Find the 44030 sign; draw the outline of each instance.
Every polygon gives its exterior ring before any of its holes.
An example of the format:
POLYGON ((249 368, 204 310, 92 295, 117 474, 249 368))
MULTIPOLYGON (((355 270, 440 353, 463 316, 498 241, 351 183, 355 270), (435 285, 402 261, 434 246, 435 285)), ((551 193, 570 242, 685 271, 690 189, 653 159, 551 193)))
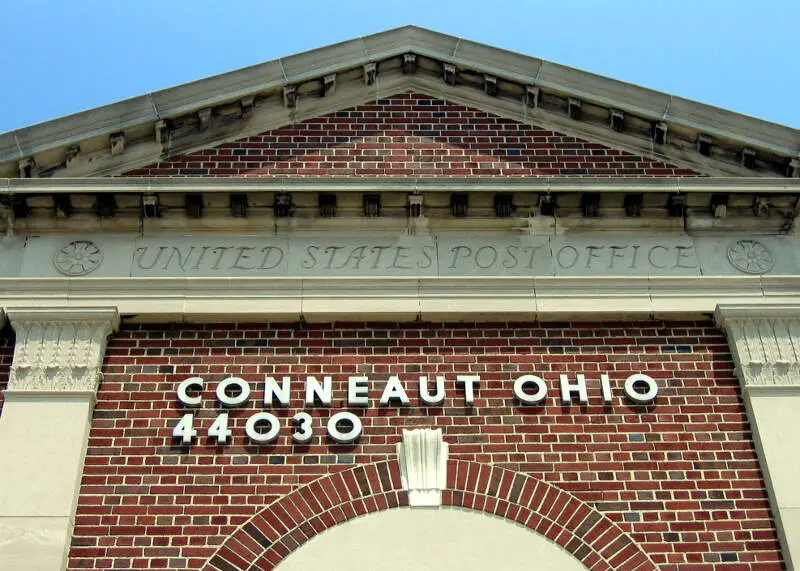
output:
MULTIPOLYGON (((346 383, 346 401, 348 407, 367 407, 374 403, 381 407, 410 405, 410 399, 404 383, 394 374, 384 381, 380 398, 371 404, 369 396, 370 380, 367 376, 349 376, 346 383)), ((352 443, 358 440, 364 428, 360 417, 350 411, 341 411, 330 416, 325 423, 325 430, 329 438, 338 443, 352 443)), ((269 444, 277 438, 281 430, 281 420, 268 411, 258 411, 248 417, 245 426, 245 436, 253 444, 269 444)), ((533 406, 542 404, 547 397, 548 390, 545 380, 533 374, 524 374, 514 380, 512 390, 513 397, 520 406, 533 406)), ((218 383, 215 392, 216 400, 224 409, 245 406, 252 394, 249 381, 230 375, 218 383)), ((625 396, 632 404, 648 404, 654 401, 658 393, 658 383, 643 372, 627 376, 622 388, 625 396)), ((321 381, 315 376, 308 375, 304 381, 302 405, 330 407, 333 401, 333 381, 331 376, 323 376, 321 381)), ((292 378, 285 375, 279 384, 275 378, 267 376, 263 385, 262 401, 264 407, 290 406, 292 378)), ((588 404, 589 396, 586 375, 576 374, 574 380, 562 373, 559 377, 560 402, 566 405, 573 403, 588 404)), ((441 406, 446 396, 444 376, 435 375, 432 385, 427 375, 419 375, 417 387, 421 405, 432 407, 441 406)), ((202 405, 205 380, 200 377, 189 377, 179 384, 176 391, 178 400, 184 407, 195 408, 202 405)), ((292 439, 296 444, 307 444, 314 436, 316 418, 302 410, 293 415, 289 421, 292 439)), ((199 433, 194 425, 195 414, 187 411, 173 427, 173 438, 185 445, 191 445, 199 433)), ((229 426, 229 413, 220 411, 207 431, 208 437, 220 444, 229 443, 233 433, 229 426)), ((472 406, 481 381, 479 374, 456 375, 455 383, 461 390, 465 406, 472 406)), ((598 383, 603 404, 613 402, 613 392, 609 375, 601 372, 598 383)))

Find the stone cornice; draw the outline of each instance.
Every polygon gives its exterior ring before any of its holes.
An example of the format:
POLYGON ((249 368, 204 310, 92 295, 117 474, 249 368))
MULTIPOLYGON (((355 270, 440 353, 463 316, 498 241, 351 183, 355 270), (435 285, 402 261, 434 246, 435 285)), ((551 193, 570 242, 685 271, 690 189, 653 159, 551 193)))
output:
POLYGON ((736 367, 736 373, 744 389, 752 387, 800 387, 800 304, 796 303, 782 304, 746 305, 719 305, 714 313, 718 326, 726 330, 736 367))
POLYGON ((799 130, 535 58, 409 25, 237 70, 1 134, 0 139, 0 171, 5 174, 28 170, 32 176, 101 176, 119 173, 157 160, 161 156, 186 153, 409 90, 439 95, 443 98, 575 135, 589 137, 619 148, 661 157, 711 175, 730 174, 746 176, 762 172, 774 177, 787 169, 793 177, 800 171, 799 130), (547 108, 545 95, 565 102, 571 98, 608 112, 625 113, 646 125, 663 125, 680 144, 663 141, 653 147, 649 127, 636 135, 614 131, 605 119, 592 122, 567 117, 559 107, 547 108), (701 134, 731 155, 725 160, 691 151, 701 134), (741 165, 736 157, 745 151, 758 154, 770 168, 754 170, 741 165), (317 96, 323 78, 339 74, 335 90, 317 96), (407 74, 401 62, 406 54, 418 56, 417 68, 407 74), (490 77, 501 92, 491 94, 479 79, 490 77), (176 134, 169 122, 199 125, 176 134), (287 103, 282 90, 292 90, 301 100, 287 103), (378 78, 369 79, 367 70, 379 64, 378 78), (452 65, 452 79, 442 70, 452 65))
POLYGON ((368 179, 360 178, 305 177, 298 179, 243 177, 145 177, 28 179, 0 178, 0 194, 107 193, 176 193, 199 192, 217 193, 244 192, 443 192, 577 192, 622 193, 647 192, 714 193, 757 193, 794 194, 800 192, 800 179, 760 178, 713 178, 703 177, 681 178, 651 178, 627 179, 623 178, 558 176, 554 177, 532 177, 523 179, 437 178, 392 178, 368 179))
POLYGON ((56 305, 44 307, 18 307, 7 312, 16 334, 15 350, 9 378, 8 389, 14 393, 39 393, 43 391, 95 392, 101 377, 100 371, 108 336, 119 327, 119 316, 116 308, 102 307, 91 307, 71 309, 56 305))
POLYGON ((369 63, 408 53, 413 53, 524 84, 536 85, 601 105, 724 134, 732 132, 770 147, 796 153, 797 133, 795 129, 634 85, 544 60, 414 26, 405 26, 300 53, 155 92, 2 134, 0 149, 18 156, 16 140, 29 152, 35 152, 49 143, 69 144, 98 132, 109 132, 233 100, 253 94, 347 70, 369 63))

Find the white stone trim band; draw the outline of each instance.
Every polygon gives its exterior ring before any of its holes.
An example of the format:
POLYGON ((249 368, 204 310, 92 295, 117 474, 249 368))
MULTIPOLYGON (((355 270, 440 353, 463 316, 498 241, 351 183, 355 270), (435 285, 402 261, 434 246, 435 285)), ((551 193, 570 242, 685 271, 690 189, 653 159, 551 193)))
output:
POLYGON ((236 320, 242 322, 271 321, 290 322, 302 319, 310 322, 329 321, 413 321, 419 318, 426 321, 479 320, 534 321, 649 319, 706 319, 718 302, 750 305, 778 303, 795 299, 800 286, 800 276, 684 277, 588 277, 566 277, 348 278, 53 278, 0 278, 6 311, 14 314, 21 307, 42 306, 67 309, 76 305, 105 308, 112 299, 128 322, 158 322, 181 321, 205 323, 236 320))

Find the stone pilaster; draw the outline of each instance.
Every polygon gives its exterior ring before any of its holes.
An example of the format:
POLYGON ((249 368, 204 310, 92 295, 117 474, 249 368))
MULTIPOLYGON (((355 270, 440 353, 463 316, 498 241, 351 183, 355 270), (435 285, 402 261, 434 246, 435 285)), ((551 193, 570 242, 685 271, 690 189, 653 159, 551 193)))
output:
POLYGON ((765 478, 787 568, 791 570, 800 565, 800 489, 796 486, 800 478, 800 361, 800 304, 785 305, 719 305, 715 315, 718 326, 726 330, 734 361, 763 474, 765 478))
POLYGON ((116 308, 66 309, 31 308, 7 310, 8 318, 16 334, 16 344, 0 422, 0 457, 9 469, 0 470, 0 561, 10 569, 52 571, 65 569, 95 395, 101 376, 101 368, 108 336, 118 327, 119 317, 116 308))

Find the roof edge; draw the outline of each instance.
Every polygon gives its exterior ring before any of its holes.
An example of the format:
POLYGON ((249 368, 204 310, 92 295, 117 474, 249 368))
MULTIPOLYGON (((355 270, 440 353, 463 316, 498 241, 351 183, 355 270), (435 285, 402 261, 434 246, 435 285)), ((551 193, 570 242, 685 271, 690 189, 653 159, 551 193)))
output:
POLYGON ((543 88, 593 104, 623 111, 654 121, 663 121, 795 159, 800 158, 800 130, 635 85, 515 52, 409 25, 329 45, 138 96, 0 134, 0 162, 19 160, 41 152, 77 144, 89 138, 113 133, 287 86, 407 53, 414 53, 476 72, 494 75, 505 80, 543 88))

